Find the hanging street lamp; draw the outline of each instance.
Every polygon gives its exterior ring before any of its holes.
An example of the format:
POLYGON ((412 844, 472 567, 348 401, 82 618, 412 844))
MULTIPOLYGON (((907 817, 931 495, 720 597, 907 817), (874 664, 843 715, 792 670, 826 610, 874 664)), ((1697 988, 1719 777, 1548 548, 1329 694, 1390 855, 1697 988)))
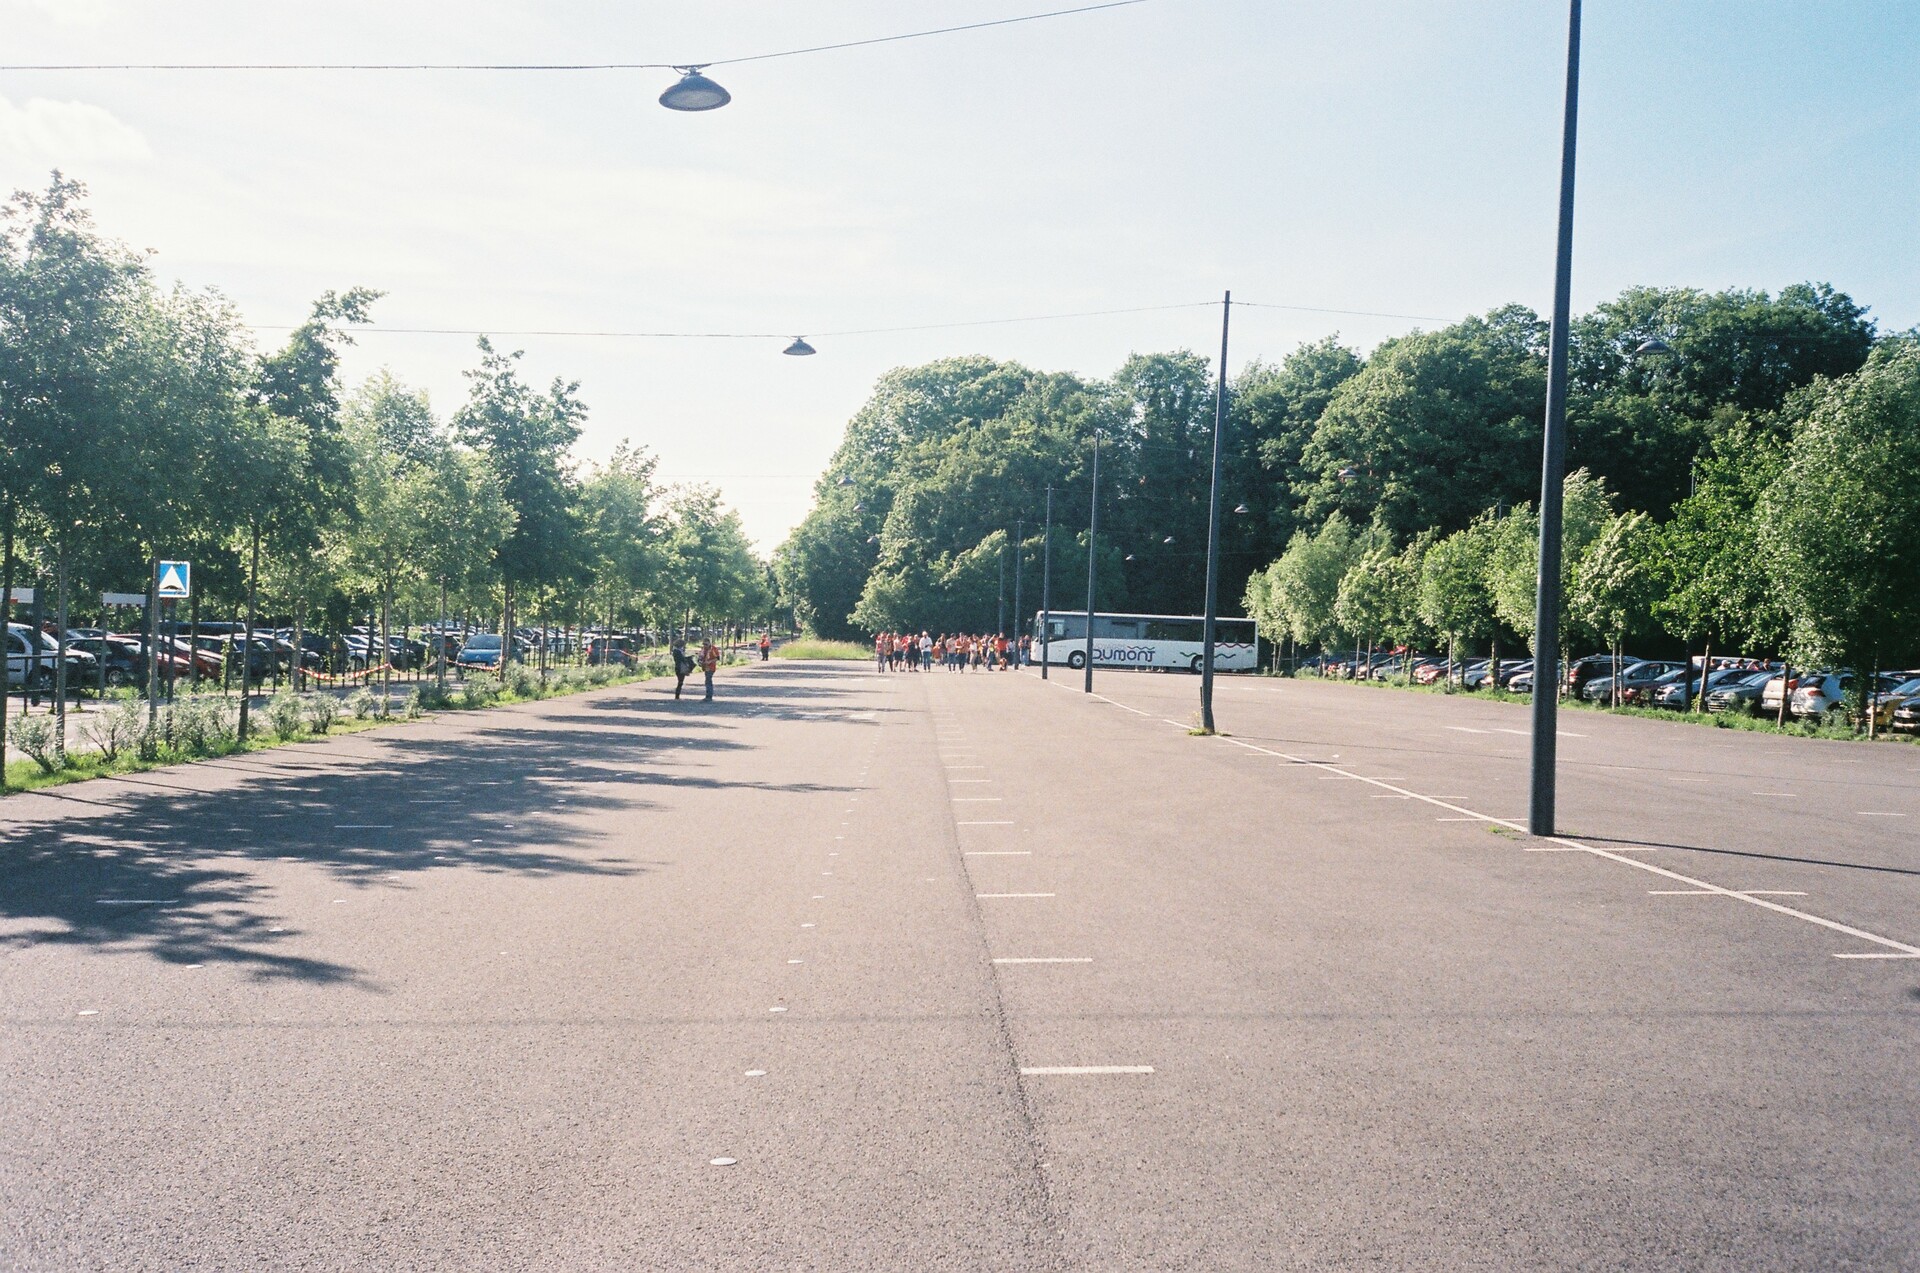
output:
POLYGON ((682 66, 672 68, 681 72, 682 78, 659 96, 660 104, 669 109, 685 112, 702 112, 717 109, 726 105, 732 100, 728 90, 701 74, 702 66, 682 66))

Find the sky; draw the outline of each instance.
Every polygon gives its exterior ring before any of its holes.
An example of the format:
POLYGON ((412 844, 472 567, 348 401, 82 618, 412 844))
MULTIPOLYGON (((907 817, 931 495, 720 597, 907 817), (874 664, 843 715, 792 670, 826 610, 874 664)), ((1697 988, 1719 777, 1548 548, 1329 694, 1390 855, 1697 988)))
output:
MULTIPOLYGON (((1357 348, 1514 301, 1550 305, 1567 6, 1554 0, 1151 0, 1134 6, 882 45, 713 68, 733 104, 698 116, 657 106, 674 73, 0 71, 0 186, 43 189, 54 167, 87 182, 100 228, 151 255, 159 278, 222 291, 271 347, 322 291, 361 285, 386 293, 346 363, 351 380, 385 365, 451 415, 477 358, 472 335, 411 335, 378 329, 766 332, 766 338, 693 340, 501 335, 535 381, 577 380, 591 412, 577 452, 588 463, 629 439, 658 455, 663 480, 715 484, 768 552, 798 523, 846 423, 887 369, 970 353, 1103 377, 1135 352, 1218 349, 1219 296, 1299 309, 1235 309, 1231 371, 1333 332, 1357 348), (1152 312, 1015 323, 989 320, 1182 304, 1152 312), (789 336, 808 335, 817 357, 781 357, 789 336), (987 325, 863 335, 823 333, 962 323, 987 325)), ((1827 280, 1869 306, 1885 331, 1920 324, 1920 5, 1908 0, 1586 0, 1574 286, 1576 312, 1636 284, 1766 288, 1827 280)), ((0 0, 0 62, 700 62, 1042 12, 1075 0, 727 0, 726 4, 347 0, 297 6, 226 0, 0 0)))

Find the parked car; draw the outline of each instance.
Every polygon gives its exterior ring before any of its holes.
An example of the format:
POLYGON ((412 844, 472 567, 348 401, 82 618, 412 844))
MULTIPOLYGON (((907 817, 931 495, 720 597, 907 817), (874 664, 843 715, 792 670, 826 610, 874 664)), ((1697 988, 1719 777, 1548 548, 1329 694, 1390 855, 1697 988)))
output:
POLYGON ((1498 669, 1491 669, 1489 660, 1481 660, 1469 666, 1462 675, 1462 685, 1469 690, 1477 690, 1486 686, 1491 678, 1495 685, 1502 687, 1514 674, 1531 668, 1531 659, 1502 659, 1498 669))
POLYGON ((635 653, 630 649, 627 638, 618 636, 596 636, 589 639, 586 648, 586 662, 596 665, 608 664, 631 666, 637 661, 635 653))
POLYGON ((1787 708, 1789 715, 1802 718, 1822 717, 1843 704, 1847 690, 1855 683, 1855 676, 1850 672, 1816 672, 1800 678, 1789 698, 1787 708))
POLYGON ((1701 676, 1696 669, 1685 677, 1673 676, 1662 681, 1648 698, 1652 705, 1666 708, 1681 709, 1703 693, 1710 695, 1719 688, 1730 686, 1755 675, 1750 670, 1725 668, 1709 673, 1704 680, 1704 690, 1701 676))
MULTIPOLYGON (((1565 676, 1565 688, 1569 695, 1584 698, 1588 697, 1584 692, 1589 683, 1597 677, 1612 675, 1614 668, 1613 657, 1609 654, 1594 654, 1574 660, 1567 665, 1565 676)), ((1622 654, 1618 667, 1623 669, 1643 661, 1637 657, 1622 654)))
POLYGON ((467 671, 496 671, 500 670, 503 642, 497 634, 477 633, 469 637, 461 647, 454 662, 455 670, 463 674, 467 671))
MULTIPOLYGON (((1618 679, 1622 694, 1629 690, 1645 688, 1670 673, 1681 670, 1681 664, 1654 660, 1644 660, 1623 669, 1618 679)), ((1611 676, 1601 676, 1590 679, 1582 692, 1582 697, 1588 701, 1599 702, 1611 701, 1616 679, 1611 676)))
POLYGON ((1895 674, 1894 683, 1876 693, 1873 707, 1876 729, 1893 728, 1895 714, 1900 707, 1910 702, 1920 699, 1920 676, 1912 676, 1906 673, 1895 674))
POLYGON ((1748 670, 1710 690, 1705 701, 1708 712, 1739 711, 1755 712, 1759 710, 1758 705, 1764 686, 1777 675, 1771 670, 1752 671, 1748 670))
MULTIPOLYGON (((145 683, 147 662, 143 646, 137 641, 111 636, 70 640, 69 651, 79 649, 95 659, 93 674, 97 679, 104 671, 105 685, 114 688, 140 685, 145 683)), ((163 650, 159 672, 164 677, 186 678, 191 676, 191 665, 187 659, 163 650)))
MULTIPOLYGON (((36 632, 26 624, 9 624, 7 638, 7 685, 45 693, 54 689, 58 676, 59 642, 46 632, 36 632), (36 646, 38 650, 37 664, 34 657, 36 646)), ((67 650, 67 682, 70 688, 81 689, 97 683, 98 668, 93 656, 69 643, 67 650)))

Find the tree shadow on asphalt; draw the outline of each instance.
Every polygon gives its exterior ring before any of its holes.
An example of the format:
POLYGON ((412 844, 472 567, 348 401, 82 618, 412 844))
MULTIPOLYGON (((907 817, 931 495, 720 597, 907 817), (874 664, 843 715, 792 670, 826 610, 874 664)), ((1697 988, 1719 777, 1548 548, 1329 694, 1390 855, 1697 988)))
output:
POLYGON ((36 798, 75 805, 74 816, 21 820, 8 829, 0 885, 0 948, 49 945, 141 953, 170 964, 228 964, 263 980, 381 988, 352 965, 294 953, 289 947, 302 933, 253 864, 273 860, 317 867, 350 888, 404 888, 409 875, 443 868, 528 877, 572 875, 633 876, 662 864, 590 852, 606 833, 578 826, 580 814, 642 814, 658 806, 632 793, 645 785, 811 792, 838 788, 725 780, 673 771, 655 759, 662 751, 718 754, 748 747, 725 735, 736 718, 757 704, 777 703, 817 720, 820 700, 838 697, 823 687, 770 685, 757 676, 751 694, 740 679, 726 707, 702 704, 698 715, 663 697, 625 695, 585 700, 586 712, 503 714, 466 733, 366 733, 312 746, 293 745, 207 763, 202 773, 240 778, 229 790, 206 790, 189 766, 112 779, 111 796, 55 789, 36 798))

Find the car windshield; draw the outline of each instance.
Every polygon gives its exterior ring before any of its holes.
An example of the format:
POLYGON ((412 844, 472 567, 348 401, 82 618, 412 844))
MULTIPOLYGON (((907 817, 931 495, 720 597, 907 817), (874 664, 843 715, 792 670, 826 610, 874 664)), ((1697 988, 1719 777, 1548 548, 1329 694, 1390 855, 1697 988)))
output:
POLYGON ((500 648, 501 640, 497 635, 485 634, 479 634, 469 638, 466 643, 466 648, 474 650, 496 650, 500 648))
POLYGON ((1898 695, 1911 695, 1920 694, 1920 678, 1913 678, 1897 685, 1889 692, 1898 695))

